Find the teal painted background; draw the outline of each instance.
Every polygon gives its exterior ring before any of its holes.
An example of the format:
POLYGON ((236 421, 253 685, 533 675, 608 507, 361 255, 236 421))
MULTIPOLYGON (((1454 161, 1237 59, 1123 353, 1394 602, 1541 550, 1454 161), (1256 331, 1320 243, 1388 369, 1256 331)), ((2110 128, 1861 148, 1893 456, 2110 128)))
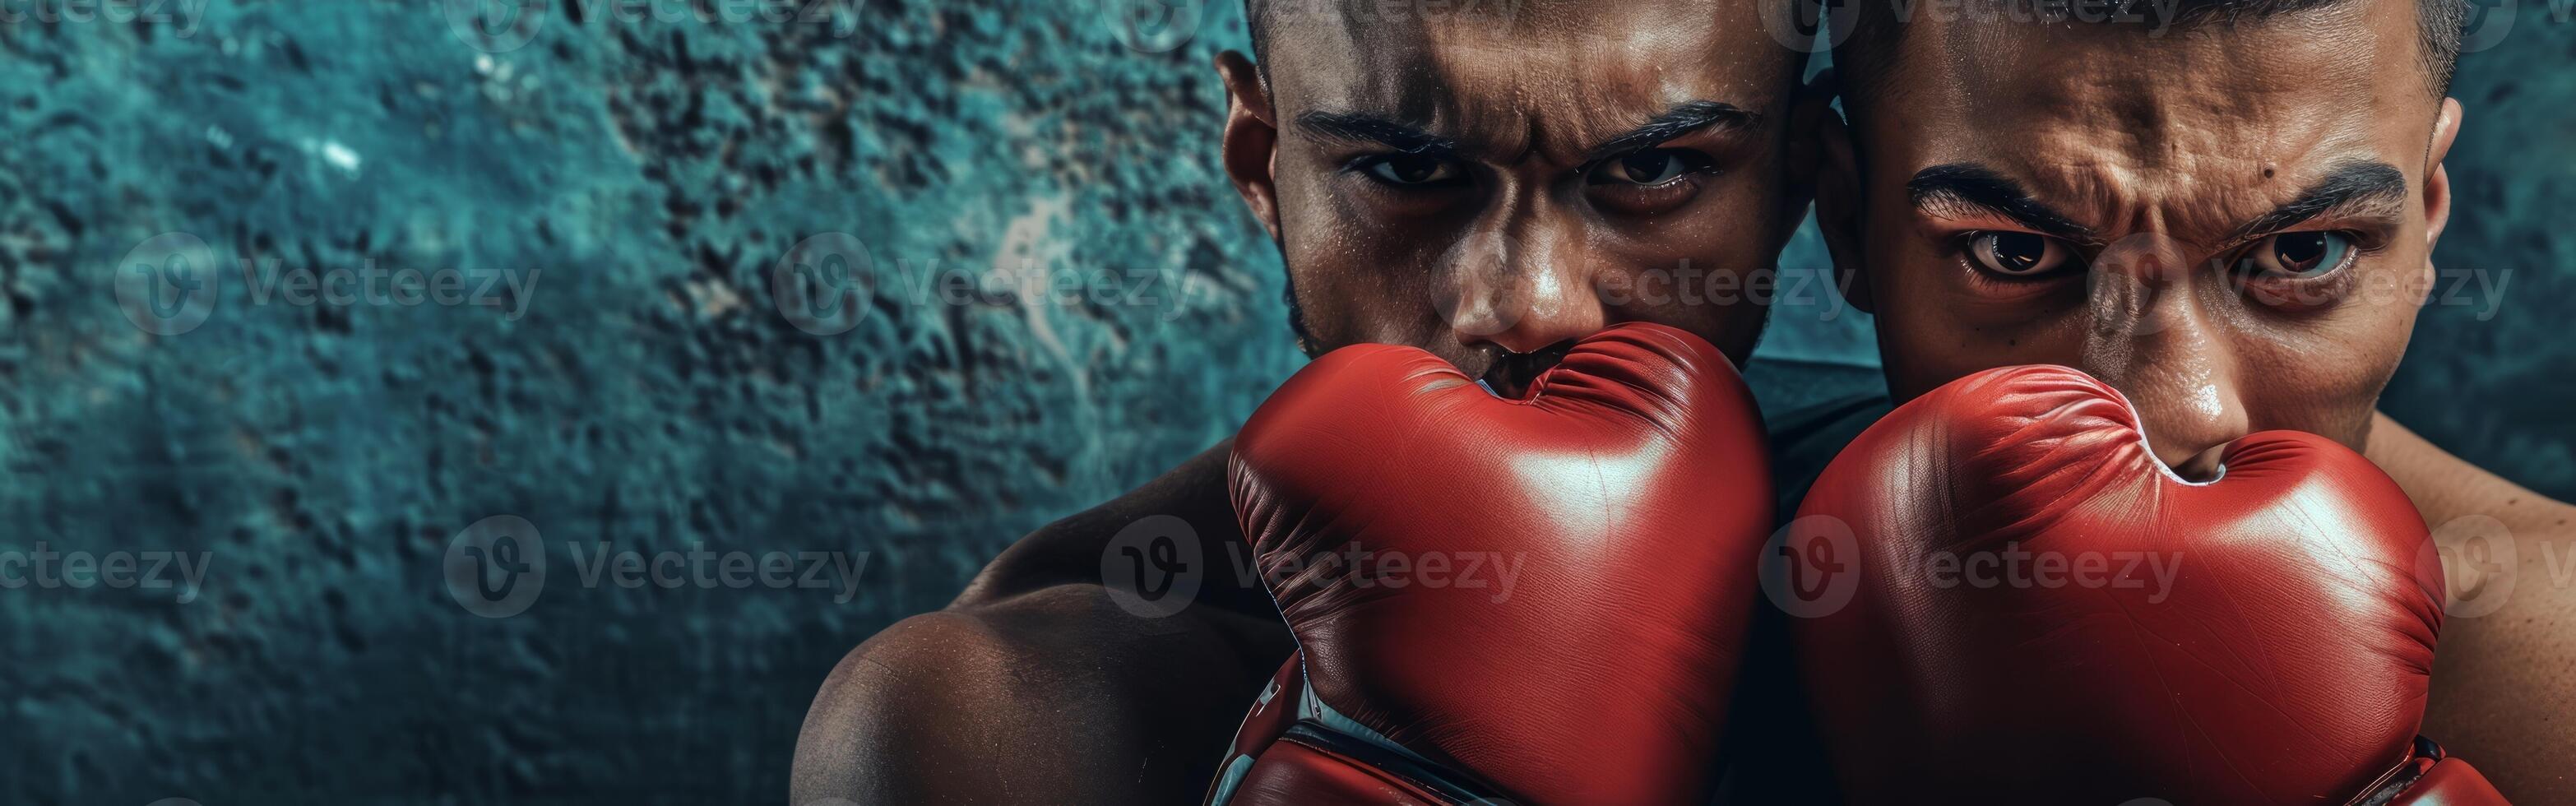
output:
MULTIPOLYGON (((1242 211, 1213 160, 1223 96, 1206 63, 1243 36, 1233 5, 1181 6, 1176 26, 1134 35, 1100 2, 824 1, 819 19, 744 19, 747 3, 542 3, 508 27, 460 27, 435 2, 144 2, 145 20, 11 0, 0 48, 0 551, 206 551, 211 564, 198 599, 137 587, 0 591, 0 802, 775 802, 809 694, 845 649, 897 617, 940 605, 1013 536, 1128 487, 1225 435, 1300 360, 1285 333, 1277 256, 1242 211), (854 601, 811 590, 586 587, 570 572, 569 545, 625 549, 868 552, 854 601), (467 524, 503 513, 532 522, 556 565, 539 599, 509 618, 477 617, 450 595, 441 562, 467 524), (237 266, 286 270, 409 269, 537 278, 483 305, 258 301, 237 266), (223 270, 203 324, 170 336, 144 332, 117 283, 162 232, 188 233, 223 270), (841 232, 870 256, 864 318, 819 321, 786 316, 769 285, 800 240, 841 232), (956 303, 937 297, 950 273, 979 286, 956 303)), ((2442 261, 2512 271, 2501 309, 2432 308, 2388 407, 2438 440, 2561 498, 2576 495, 2564 307, 2576 299, 2563 214, 2576 187, 2571 27, 2532 15, 2462 69, 2470 125, 2451 163, 2462 201, 2442 261)), ((1771 358, 1866 364, 1866 320, 1784 310, 1761 352, 1771 358)), ((1821 264, 1803 236, 1787 263, 1821 264)))

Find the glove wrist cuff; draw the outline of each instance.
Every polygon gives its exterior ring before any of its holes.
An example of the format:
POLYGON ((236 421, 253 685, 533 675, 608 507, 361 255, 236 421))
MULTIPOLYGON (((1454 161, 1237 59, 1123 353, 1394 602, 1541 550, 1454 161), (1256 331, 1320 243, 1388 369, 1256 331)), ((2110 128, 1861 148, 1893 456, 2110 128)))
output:
POLYGON ((1506 802, 1486 786, 1468 776, 1427 760, 1416 754, 1336 730, 1314 721, 1301 721, 1290 728, 1280 739, 1351 759, 1442 798, 1451 804, 1485 804, 1506 802))
POLYGON ((2419 735, 2415 738, 2405 759, 2376 778, 2362 790, 2362 794, 2347 802, 2347 806, 2384 806, 2392 802, 2436 763, 2444 757, 2444 752, 2440 746, 2428 738, 2419 735))
POLYGON ((2483 776, 2465 761, 2451 757, 2435 742, 2418 735, 2405 760, 2381 775, 2357 797, 2348 802, 2348 806, 2409 806, 2441 804, 2445 806, 2502 806, 2508 802, 2483 776))

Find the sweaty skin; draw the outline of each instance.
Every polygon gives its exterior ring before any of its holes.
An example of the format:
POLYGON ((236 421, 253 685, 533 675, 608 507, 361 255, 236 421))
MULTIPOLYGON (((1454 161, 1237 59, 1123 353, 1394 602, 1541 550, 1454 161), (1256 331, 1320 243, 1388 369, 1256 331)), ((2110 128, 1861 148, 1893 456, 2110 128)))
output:
POLYGON ((2372 430, 2365 454, 2397 480, 2433 527, 2442 550, 2451 601, 2435 663, 2432 699, 2423 731, 2474 762, 2501 791, 2523 803, 2576 802, 2576 775, 2567 762, 2576 756, 2576 628, 2576 522, 2576 507, 2543 497, 2451 455, 2382 415, 2372 430))
MULTIPOLYGON (((1742 363, 1762 325, 1763 309, 1738 290, 1755 270, 1770 268, 1805 208, 1813 137, 1791 135, 1824 116, 1824 100, 1797 94, 1795 57, 1761 29, 1752 2, 1521 0, 1343 20, 1330 7, 1383 10, 1385 4, 1292 3, 1267 33, 1266 72, 1234 52, 1215 65, 1229 96, 1222 157, 1237 190, 1285 255, 1305 347, 1311 354, 1358 342, 1414 344, 1513 395, 1561 355, 1562 345, 1612 322, 1650 320, 1693 331, 1742 363)), ((1194 605, 1166 618, 1140 617, 1114 604, 1100 570, 1117 531, 1149 515, 1178 515, 1194 529, 1204 558, 1223 558, 1242 541, 1225 490, 1223 443, 1132 493, 1028 535, 1003 554, 947 609, 903 620, 850 652, 822 686, 799 739, 790 803, 1175 803, 1201 798, 1245 709, 1292 646, 1258 583, 1212 563, 1194 605)))
POLYGON ((1244 708, 1293 645, 1266 597, 1212 572, 1197 604, 1162 618, 1142 617, 1115 604, 1101 580, 1101 561, 1117 531, 1148 515, 1174 515, 1186 521, 1201 540, 1202 557, 1224 558, 1223 544, 1240 538, 1225 492, 1224 462, 1231 443, 1222 443, 1121 498, 1049 525, 1019 541, 987 567, 947 609, 905 619, 855 648, 826 679, 799 737, 789 803, 810 806, 834 797, 857 803, 1165 803, 1198 798, 1244 708))
POLYGON ((1763 309, 1739 288, 1772 265, 1806 207, 1811 138, 1789 138, 1823 116, 1823 101, 1798 95, 1793 55, 1763 33, 1752 2, 1700 2, 1492 4, 1448 14, 1400 15, 1326 24, 1304 3, 1267 38, 1268 76, 1232 53, 1218 61, 1231 98, 1225 165, 1253 214, 1282 246, 1310 353, 1352 343, 1415 344, 1514 395, 1546 361, 1531 361, 1614 322, 1644 320, 1681 327, 1708 339, 1741 365, 1763 325, 1763 309))
MULTIPOLYGON (((2434 527, 2477 513, 2507 524, 2526 567, 2506 609, 2488 617, 2451 619, 2443 636, 2427 733, 2473 762, 2509 796, 2540 803, 2576 799, 2564 762, 2576 756, 2576 676, 2569 673, 2571 592, 2538 567, 2541 544, 2567 545, 2566 508, 2454 459, 2374 412, 2377 398, 2397 366, 2435 270, 2429 257, 2449 214, 2453 189, 2440 164, 2462 121, 2458 101, 2437 97, 2420 56, 2414 0, 2350 0, 2263 19, 2180 26, 2156 36, 2122 25, 2033 26, 1915 20, 1875 63, 1853 64, 1852 128, 1830 127, 1817 194, 1818 218, 1856 306, 1875 313, 1886 374, 1897 402, 1983 368, 2034 363, 2071 364, 2113 384, 2137 405, 2156 455, 2188 477, 2216 475, 2217 449, 2243 434, 2276 428, 2315 432, 2362 451, 2394 476, 2434 527)), ((2481 588, 2446 551, 2456 600, 2481 588)))

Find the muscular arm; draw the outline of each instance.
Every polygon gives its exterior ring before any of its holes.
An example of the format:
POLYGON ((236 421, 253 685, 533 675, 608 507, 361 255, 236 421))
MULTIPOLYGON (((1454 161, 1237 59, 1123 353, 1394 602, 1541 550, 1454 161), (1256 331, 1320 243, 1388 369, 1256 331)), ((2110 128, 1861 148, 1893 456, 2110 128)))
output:
POLYGON ((1222 444, 1124 497, 1043 528, 1009 548, 947 609, 902 620, 849 653, 822 686, 799 737, 790 804, 812 806, 838 798, 854 803, 1182 803, 1201 797, 1244 709, 1291 648, 1284 628, 1262 592, 1246 589, 1229 567, 1228 543, 1240 541, 1224 491, 1223 461, 1229 446, 1222 444), (1113 601, 1101 579, 1102 557, 1119 528, 1158 513, 1182 518, 1199 537, 1205 575, 1194 604, 1168 617, 1130 612, 1113 601))
POLYGON ((2576 508, 2543 497, 2448 454, 2381 414, 2376 420, 2365 453, 2399 482, 2436 532, 2452 587, 2450 615, 2443 627, 2425 733, 2476 765, 2507 795, 2522 803, 2576 802, 2576 779, 2567 762, 2576 758, 2576 527, 2576 508))

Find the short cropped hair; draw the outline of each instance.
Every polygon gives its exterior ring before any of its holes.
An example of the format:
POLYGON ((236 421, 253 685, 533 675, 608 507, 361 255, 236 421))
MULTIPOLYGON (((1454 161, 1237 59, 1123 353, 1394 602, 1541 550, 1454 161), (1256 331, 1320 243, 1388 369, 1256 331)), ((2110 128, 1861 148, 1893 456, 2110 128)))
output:
MULTIPOLYGON (((1387 0, 1244 0, 1243 11, 1253 59, 1263 78, 1267 82, 1269 68, 1268 49, 1269 34, 1282 17, 1302 11, 1311 12, 1320 6, 1340 5, 1346 8, 1362 8, 1385 3, 1387 0)), ((1784 42, 1779 49, 1784 63, 1792 66, 1803 65, 1805 53, 1784 42)), ((1514 10, 1523 4, 1539 2, 1544 0, 1485 0, 1514 10)), ((1752 0, 1761 3, 1777 3, 1784 7, 1792 2, 1806 2, 1810 0, 1752 0)), ((1472 5, 1478 0, 1464 0, 1472 5)), ((1836 3, 1842 0, 1825 0, 1836 3)))
MULTIPOLYGON (((1822 0, 1829 3, 1857 3, 1860 7, 1833 14, 1835 21, 1850 21, 1852 28, 1834 47, 1834 59, 1849 94, 1867 96, 1879 91, 1904 25, 1894 17, 1893 0, 1822 0)), ((2136 24, 2142 32, 2176 26, 2242 23, 2310 9, 2365 0, 2173 0, 2161 8, 2145 0, 2136 0, 2130 10, 2139 15, 2136 24)), ((2415 0, 2419 19, 2419 49, 2428 84, 2436 98, 2447 96, 2457 66, 2469 0, 2415 0)), ((2084 0, 2017 0, 2053 8, 2084 0)))

